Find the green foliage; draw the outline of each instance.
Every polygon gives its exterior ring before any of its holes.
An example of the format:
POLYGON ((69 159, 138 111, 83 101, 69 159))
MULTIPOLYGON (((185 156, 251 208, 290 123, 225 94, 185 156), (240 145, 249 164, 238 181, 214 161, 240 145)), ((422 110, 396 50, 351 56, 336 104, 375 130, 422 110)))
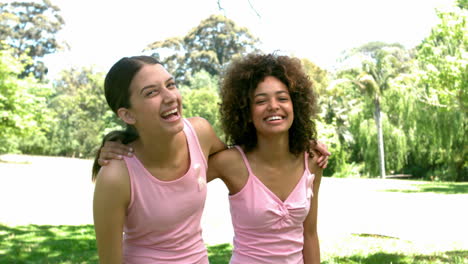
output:
POLYGON ((467 119, 468 111, 468 51, 468 39, 467 10, 455 8, 444 12, 438 11, 438 16, 441 22, 433 28, 429 36, 417 47, 417 56, 420 68, 419 79, 419 84, 417 92, 418 106, 422 110, 418 112, 418 121, 415 127, 416 133, 422 135, 427 134, 418 140, 420 151, 426 155, 415 155, 414 159, 421 160, 427 159, 426 167, 430 169, 428 176, 435 176, 447 180, 468 181, 468 150, 466 146, 468 142, 468 123, 467 119))
POLYGON ((420 75, 424 88, 420 91, 422 99, 429 104, 442 107, 451 108, 468 113, 468 80, 468 39, 467 10, 456 9, 446 12, 438 12, 440 23, 432 29, 431 33, 419 46, 417 50, 417 56, 422 71, 420 75))
POLYGON ((24 64, 22 64, 15 58, 10 50, 0 50, 0 153, 15 152, 20 152, 21 145, 25 143, 24 138, 33 134, 37 140, 45 140, 45 131, 41 130, 41 125, 47 118, 46 98, 50 95, 51 90, 47 87, 38 83, 35 79, 30 77, 21 79, 17 77, 24 69, 24 64))
POLYGON ((60 9, 47 0, 40 1, 0 3, 0 41, 4 40, 6 44, 13 49, 14 55, 18 58, 26 55, 36 61, 33 62, 29 61, 21 73, 21 77, 27 76, 31 73, 37 78, 42 80, 47 71, 47 69, 42 61, 38 60, 47 54, 54 53, 60 48, 60 44, 56 38, 56 33, 64 26, 64 19, 59 15, 60 9))
POLYGON ((307 59, 302 59, 303 68, 310 78, 312 80, 314 88, 320 96, 322 94, 326 91, 326 88, 329 84, 328 76, 328 72, 326 70, 322 69, 318 66, 309 60, 307 59))
POLYGON ((207 72, 201 71, 194 75, 190 80, 192 84, 190 89, 185 86, 181 87, 181 92, 183 99, 183 115, 186 117, 200 116, 208 120, 213 127, 218 137, 222 138, 223 133, 221 127, 219 119, 219 105, 220 100, 217 89, 218 85, 218 78, 210 76, 207 72))
POLYGON ((458 0, 457 2, 457 6, 461 9, 468 10, 468 0, 458 0))
POLYGON ((332 122, 340 129, 341 143, 346 142, 352 152, 350 156, 350 162, 360 163, 364 161, 363 174, 374 176, 379 174, 383 177, 387 171, 400 171, 407 162, 407 140, 398 118, 388 111, 396 107, 401 108, 402 102, 397 97, 405 98, 403 94, 395 88, 397 84, 406 81, 402 78, 411 67, 411 54, 399 44, 388 44, 380 42, 371 42, 360 47, 350 50, 343 61, 349 64, 340 70, 328 91, 329 94, 333 92, 332 100, 328 100, 326 118, 327 122, 332 122), (379 155, 380 150, 391 156, 383 161, 379 155), (379 142, 378 129, 381 129, 383 142, 379 142), (358 62, 356 66, 349 62, 358 62), (346 137, 347 133, 351 134, 346 137))
MULTIPOLYGON (((358 152, 364 162, 363 173, 372 177, 379 174, 379 167, 375 151, 370 151, 377 149, 377 131, 374 120, 371 118, 364 119, 362 115, 352 116, 351 124, 352 123, 351 131, 353 131, 355 135, 355 147, 358 148, 358 152)), ((383 131, 385 131, 384 136, 386 158, 385 163, 386 168, 391 172, 400 171, 406 165, 407 161, 408 146, 406 136, 403 130, 391 124, 386 114, 382 114, 382 119, 383 131)))
POLYGON ((219 76, 225 64, 235 56, 248 52, 256 50, 254 46, 258 43, 258 39, 251 34, 247 28, 237 26, 234 21, 220 15, 213 15, 202 21, 196 28, 195 26, 186 36, 170 38, 162 41, 157 41, 147 46, 145 50, 152 52, 155 57, 160 58, 169 71, 175 76, 178 81, 189 85, 189 76, 203 70, 214 76, 219 76), (172 54, 167 56, 164 54, 172 54))
POLYGON ((116 119, 106 103, 102 88, 104 77, 102 73, 95 72, 90 68, 85 68, 81 69, 70 69, 62 72, 62 77, 54 84, 56 92, 49 102, 49 106, 52 112, 54 122, 48 135, 50 139, 50 145, 46 152, 53 155, 88 157, 93 156, 96 149, 99 145, 103 134, 106 128, 111 129, 119 126, 116 119))

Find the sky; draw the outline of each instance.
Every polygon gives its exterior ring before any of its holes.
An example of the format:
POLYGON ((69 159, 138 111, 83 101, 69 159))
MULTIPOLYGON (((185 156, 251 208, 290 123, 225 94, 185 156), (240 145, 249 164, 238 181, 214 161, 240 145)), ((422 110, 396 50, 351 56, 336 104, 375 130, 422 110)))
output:
POLYGON ((55 76, 59 71, 71 67, 92 66, 105 72, 120 58, 126 56, 140 55, 145 46, 155 41, 163 40, 170 37, 183 36, 212 14, 224 14, 240 26, 246 27, 262 41, 262 50, 266 52, 278 51, 282 53, 303 58, 307 58, 322 68, 333 69, 342 51, 356 47, 371 41, 398 42, 411 49, 429 35, 431 27, 437 24, 436 8, 444 8, 453 4, 454 0, 287 0, 220 0, 222 10, 218 9, 218 0, 134 0, 130 1, 116 0, 50 0, 61 9, 61 14, 66 23, 58 38, 67 42, 69 46, 69 50, 46 56, 45 62, 49 69, 49 76, 55 76))

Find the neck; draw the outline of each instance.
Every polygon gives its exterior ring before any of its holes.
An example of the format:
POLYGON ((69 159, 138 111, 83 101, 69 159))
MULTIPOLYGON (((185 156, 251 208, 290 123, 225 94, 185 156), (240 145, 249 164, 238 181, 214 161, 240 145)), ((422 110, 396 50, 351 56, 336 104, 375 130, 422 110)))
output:
POLYGON ((154 135, 140 135, 140 138, 135 142, 133 146, 135 150, 135 154, 140 160, 143 164, 152 166, 163 167, 170 166, 176 159, 177 155, 181 153, 181 149, 186 145, 186 140, 183 131, 181 131, 174 135, 160 135, 162 134, 154 135))
POLYGON ((264 137, 257 134, 257 145, 252 152, 257 158, 262 160, 265 162, 273 164, 282 164, 278 161, 289 159, 294 155, 289 151, 289 141, 288 134, 271 137, 264 137))

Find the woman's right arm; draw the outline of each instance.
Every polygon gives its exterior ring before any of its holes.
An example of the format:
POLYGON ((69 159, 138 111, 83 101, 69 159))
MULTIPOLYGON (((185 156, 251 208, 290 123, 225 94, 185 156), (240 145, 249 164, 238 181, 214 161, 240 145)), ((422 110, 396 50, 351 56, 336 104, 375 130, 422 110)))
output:
POLYGON ((126 209, 129 203, 130 197, 130 185, 128 173, 124 161, 120 160, 113 160, 106 166, 101 169, 96 179, 93 203, 93 213, 99 259, 101 264, 112 263, 123 263, 122 240, 123 228, 125 221, 126 209))

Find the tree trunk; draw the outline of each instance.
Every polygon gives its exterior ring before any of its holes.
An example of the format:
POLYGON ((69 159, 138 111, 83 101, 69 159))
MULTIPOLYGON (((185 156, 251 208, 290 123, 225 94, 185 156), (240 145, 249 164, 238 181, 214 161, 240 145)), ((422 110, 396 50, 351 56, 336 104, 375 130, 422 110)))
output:
POLYGON ((381 116, 380 100, 379 96, 374 99, 375 110, 374 115, 375 122, 377 127, 378 146, 380 174, 381 178, 383 179, 386 177, 385 166, 384 143, 381 116))

